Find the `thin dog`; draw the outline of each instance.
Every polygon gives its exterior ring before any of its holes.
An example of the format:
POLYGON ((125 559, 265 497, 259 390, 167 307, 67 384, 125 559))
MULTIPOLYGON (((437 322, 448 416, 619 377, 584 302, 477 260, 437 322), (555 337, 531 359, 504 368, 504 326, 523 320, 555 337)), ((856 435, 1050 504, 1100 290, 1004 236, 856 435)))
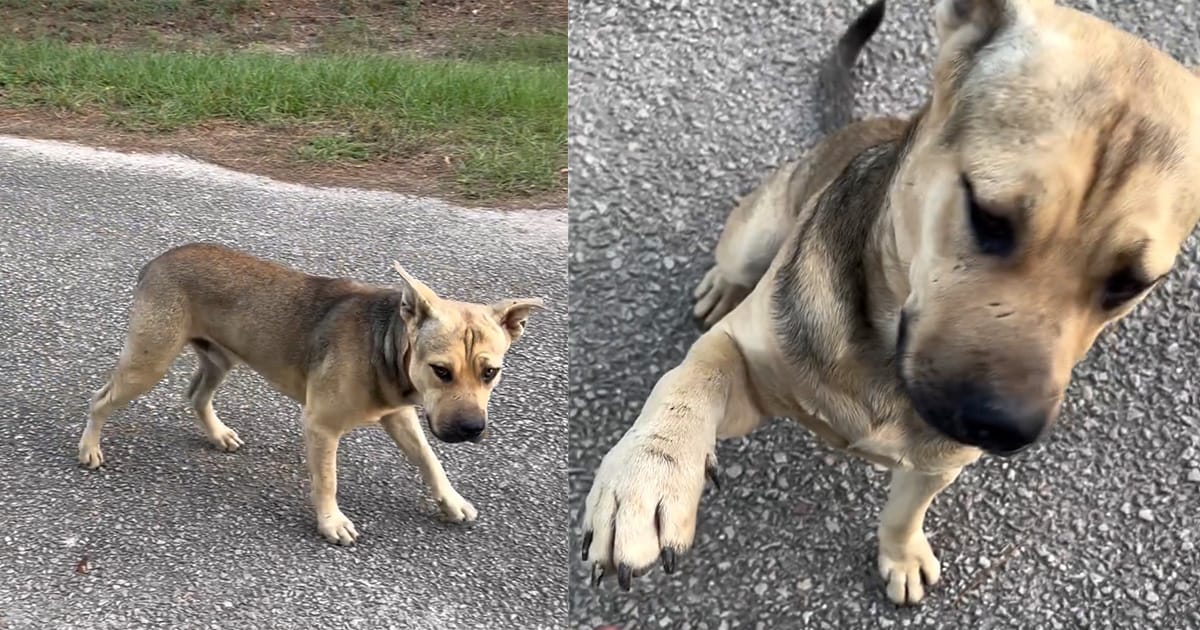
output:
POLYGON ((481 441, 487 433, 489 397, 502 378, 503 360, 511 344, 523 335, 530 312, 543 306, 542 299, 511 299, 488 305, 444 300, 395 263, 401 287, 373 286, 349 279, 314 276, 219 245, 198 243, 171 249, 145 265, 138 276, 125 345, 109 381, 92 396, 89 420, 79 444, 79 463, 93 469, 102 465, 101 432, 109 416, 160 381, 186 345, 194 348, 200 362, 187 391, 201 429, 216 448, 232 452, 244 445, 241 437, 218 418, 212 407, 214 393, 232 368, 243 363, 263 376, 274 388, 303 405, 304 438, 319 532, 332 543, 347 545, 359 538, 358 530, 337 505, 337 448, 342 435, 364 425, 379 424, 416 466, 448 521, 474 521, 478 511, 452 487, 424 434, 416 408, 423 406, 431 433, 444 442, 481 441))
MULTIPOLYGON (((1184 241, 1200 219, 1200 78, 1170 57, 1107 22, 1047 0, 939 0, 934 8, 939 41, 931 97, 913 117, 856 121, 829 135, 802 159, 782 165, 734 209, 720 235, 714 265, 695 290, 695 315, 708 328, 679 364, 659 379, 634 424, 602 460, 584 507, 582 556, 593 561, 593 580, 615 573, 622 589, 659 562, 669 574, 692 543, 706 474, 716 477, 715 441, 747 434, 768 417, 792 417, 832 445, 892 469, 889 494, 878 527, 878 569, 890 599, 899 604, 917 604, 942 572, 922 527, 932 499, 983 453, 1011 456, 1036 442, 1054 424, 1072 371, 1107 325, 1123 317, 1169 272, 1184 241)), ((883 19, 884 2, 869 6, 843 37, 819 84, 837 93, 859 51, 883 19)))

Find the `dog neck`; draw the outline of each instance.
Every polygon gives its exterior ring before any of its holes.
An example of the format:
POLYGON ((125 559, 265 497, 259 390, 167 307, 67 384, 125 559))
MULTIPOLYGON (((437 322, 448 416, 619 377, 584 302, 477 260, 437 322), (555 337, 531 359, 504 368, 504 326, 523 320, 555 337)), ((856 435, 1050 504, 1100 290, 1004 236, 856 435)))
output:
POLYGON ((401 292, 392 292, 377 299, 372 310, 372 363, 375 372, 376 396, 386 406, 398 406, 410 400, 416 393, 409 374, 412 353, 408 333, 408 327, 401 314, 401 292))
POLYGON ((897 234, 897 226, 906 203, 915 203, 922 191, 912 190, 917 184, 904 177, 912 166, 911 149, 923 141, 930 107, 928 103, 913 115, 899 143, 897 159, 888 186, 888 192, 863 254, 863 267, 868 270, 866 290, 872 319, 885 344, 895 347, 901 311, 910 294, 909 269, 912 261, 911 253, 902 251, 897 234))

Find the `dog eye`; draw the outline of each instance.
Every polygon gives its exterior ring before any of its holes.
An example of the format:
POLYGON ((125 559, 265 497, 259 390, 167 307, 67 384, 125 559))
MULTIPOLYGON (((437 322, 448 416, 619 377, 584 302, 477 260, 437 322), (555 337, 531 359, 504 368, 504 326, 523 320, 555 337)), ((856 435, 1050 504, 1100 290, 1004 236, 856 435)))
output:
POLYGON ((1124 268, 1111 275, 1105 282, 1101 308, 1108 310, 1114 309, 1133 299, 1147 290, 1152 283, 1147 282, 1129 268, 1124 268))
POLYGON ((452 379, 452 375, 449 369, 442 366, 430 364, 430 367, 436 376, 442 381, 449 383, 452 379))
POLYGON ((497 376, 499 372, 499 368, 490 367, 483 370, 482 377, 485 382, 491 382, 497 376))
POLYGON ((966 195, 968 216, 973 236, 980 251, 986 255, 995 256, 1007 256, 1014 251, 1016 244, 1016 231, 1012 221, 1005 217, 996 214, 983 207, 977 200, 970 180, 964 175, 961 179, 966 195))

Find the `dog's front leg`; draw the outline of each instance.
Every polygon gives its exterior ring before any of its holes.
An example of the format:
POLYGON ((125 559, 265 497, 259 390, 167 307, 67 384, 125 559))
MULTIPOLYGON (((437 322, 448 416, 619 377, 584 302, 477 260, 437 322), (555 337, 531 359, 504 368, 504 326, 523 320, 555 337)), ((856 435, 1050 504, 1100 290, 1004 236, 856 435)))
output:
POLYGON ((677 554, 689 549, 694 539, 699 501, 707 474, 715 479, 715 439, 747 433, 761 422, 762 416, 748 398, 745 361, 733 338, 719 326, 699 338, 683 362, 659 379, 634 424, 602 460, 586 501, 584 519, 583 559, 593 559, 593 576, 597 581, 615 569, 620 587, 628 591, 633 577, 646 573, 660 557, 665 571, 674 572, 677 554))
POLYGON ((329 428, 329 424, 322 422, 321 417, 306 411, 304 421, 306 450, 312 485, 312 496, 319 532, 330 542, 342 545, 352 545, 359 535, 354 525, 339 509, 336 498, 337 488, 337 450, 341 435, 339 430, 329 428))
POLYGON ((405 407, 398 411, 382 417, 380 421, 384 429, 409 459, 418 466, 422 477, 446 518, 454 522, 473 521, 477 515, 476 509, 454 489, 436 455, 432 449, 421 428, 419 418, 415 407, 405 407))
POLYGON ((940 577, 940 565, 927 540, 923 530, 925 514, 934 497, 954 481, 961 469, 955 469, 939 473, 926 473, 910 469, 893 469, 888 499, 882 512, 878 533, 880 541, 878 560, 879 571, 885 582, 888 597, 896 604, 917 604, 924 596, 924 584, 933 585, 940 577))

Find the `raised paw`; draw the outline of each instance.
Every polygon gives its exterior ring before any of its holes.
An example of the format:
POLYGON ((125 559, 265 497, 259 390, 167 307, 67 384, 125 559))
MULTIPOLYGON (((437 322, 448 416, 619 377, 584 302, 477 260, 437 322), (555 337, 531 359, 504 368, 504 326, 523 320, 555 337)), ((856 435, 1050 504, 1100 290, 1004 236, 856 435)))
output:
POLYGON ((593 562, 593 580, 597 585, 605 576, 616 575, 619 588, 630 591, 633 578, 642 576, 660 562, 667 573, 675 572, 677 556, 690 548, 694 538, 699 501, 707 476, 715 481, 715 456, 711 453, 712 444, 702 444, 688 436, 676 441, 658 433, 641 434, 631 430, 603 459, 585 503, 582 558, 593 562))
POLYGON ((923 533, 920 532, 904 540, 888 540, 887 536, 881 537, 878 561, 879 572, 886 583, 886 592, 891 601, 899 605, 913 605, 921 601, 925 595, 925 587, 934 585, 940 578, 940 564, 923 533))
POLYGON ((475 520, 478 513, 474 506, 455 491, 452 489, 436 500, 445 520, 452 522, 471 522, 475 520))
POLYGON ((80 442, 78 450, 78 460, 81 465, 89 469, 98 469, 104 462, 104 457, 98 444, 92 443, 85 440, 80 442))
POLYGON ((211 433, 208 437, 211 444, 218 449, 227 452, 232 452, 236 451, 244 445, 243 441, 234 430, 226 426, 222 425, 211 433))
POLYGON ((318 519, 318 528, 321 534, 331 543, 341 545, 351 545, 356 541, 359 535, 353 523, 339 509, 318 519))
POLYGON ((693 311, 693 315, 702 328, 706 329, 710 328, 739 304, 750 292, 749 288, 729 282, 721 274, 718 267, 714 266, 706 274, 694 291, 693 296, 696 300, 693 311))

